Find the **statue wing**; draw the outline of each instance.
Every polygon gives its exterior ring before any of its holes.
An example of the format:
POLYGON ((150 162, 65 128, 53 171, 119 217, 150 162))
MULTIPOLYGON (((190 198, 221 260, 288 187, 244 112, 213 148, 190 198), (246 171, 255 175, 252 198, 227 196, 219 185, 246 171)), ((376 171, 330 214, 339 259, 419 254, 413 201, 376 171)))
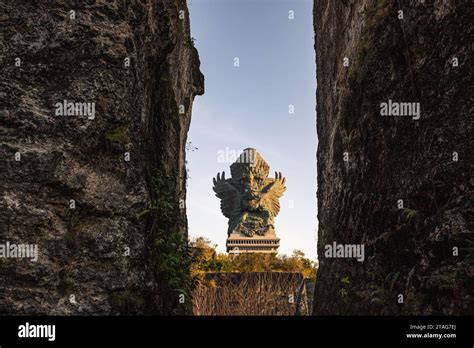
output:
POLYGON ((279 200, 283 195, 286 189, 285 184, 286 179, 282 176, 281 172, 275 172, 275 179, 268 179, 272 181, 264 187, 263 192, 263 202, 265 207, 268 211, 270 213, 271 217, 275 217, 279 213, 280 209, 280 205, 279 200))
POLYGON ((217 196, 221 201, 221 210, 224 216, 230 219, 233 219, 239 215, 241 206, 241 194, 229 181, 225 179, 225 172, 222 172, 222 176, 218 173, 216 178, 213 178, 214 185, 213 189, 217 196))

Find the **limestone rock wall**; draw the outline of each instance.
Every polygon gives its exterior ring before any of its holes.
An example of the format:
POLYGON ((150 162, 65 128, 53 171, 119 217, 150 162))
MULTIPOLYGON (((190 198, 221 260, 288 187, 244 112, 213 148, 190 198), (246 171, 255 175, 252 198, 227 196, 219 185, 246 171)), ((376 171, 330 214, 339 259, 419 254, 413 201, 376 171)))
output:
POLYGON ((37 262, 17 259, 0 259, 0 314, 113 314, 168 313, 162 303, 173 304, 176 299, 163 298, 159 291, 163 285, 155 276, 154 236, 150 232, 150 226, 160 226, 154 214, 146 214, 154 196, 160 196, 160 192, 153 192, 151 182, 157 167, 164 166, 173 174, 173 186, 181 199, 185 199, 185 147, 194 96, 204 93, 203 77, 199 70, 199 58, 190 36, 187 3, 181 0, 49 1, 7 1, 0 4, 1 56, 0 98, 0 242, 38 244, 39 258, 37 262), (55 103, 64 101, 95 103, 95 118, 55 115, 55 103), (75 209, 70 208, 71 199, 75 201, 75 209), (14 157, 18 152, 21 157, 18 162, 14 157))
POLYGON ((316 0, 314 10, 316 62, 317 66, 318 202, 319 233, 318 250, 320 265, 314 300, 314 314, 472 314, 474 307, 472 297, 473 277, 472 174, 472 114, 472 60, 469 47, 474 14, 472 1, 446 1, 316 0), (389 100, 403 102, 420 102, 421 117, 417 121, 410 117, 381 117, 380 104, 389 100), (325 245, 334 243, 365 244, 365 261, 359 263, 354 259, 325 257, 325 245), (344 68, 344 57, 349 58, 349 66, 344 68), (453 58, 458 58, 458 66, 453 66, 453 58), (399 295, 403 295, 403 303, 399 303, 399 295), (399 19, 400 9, 404 19, 399 19))

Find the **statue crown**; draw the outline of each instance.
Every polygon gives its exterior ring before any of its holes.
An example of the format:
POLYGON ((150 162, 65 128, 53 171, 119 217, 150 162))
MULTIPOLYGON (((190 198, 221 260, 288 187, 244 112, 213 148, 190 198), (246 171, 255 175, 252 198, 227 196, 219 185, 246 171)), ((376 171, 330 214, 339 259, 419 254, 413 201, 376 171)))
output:
POLYGON ((269 172, 269 166, 259 153, 253 148, 245 148, 239 157, 230 167, 232 177, 236 179, 241 179, 245 177, 249 177, 251 173, 255 177, 259 179, 264 179, 268 178, 269 172))

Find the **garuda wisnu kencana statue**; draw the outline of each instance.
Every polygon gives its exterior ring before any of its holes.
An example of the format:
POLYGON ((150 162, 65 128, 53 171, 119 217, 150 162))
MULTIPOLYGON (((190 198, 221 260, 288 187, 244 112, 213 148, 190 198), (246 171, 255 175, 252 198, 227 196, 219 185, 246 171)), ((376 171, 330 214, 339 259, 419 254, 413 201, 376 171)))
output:
POLYGON ((225 179, 225 171, 213 178, 214 188, 217 197, 221 199, 221 210, 225 217, 229 218, 228 229, 228 236, 232 233, 242 234, 248 237, 252 237, 256 234, 262 236, 275 235, 274 226, 274 219, 280 211, 280 206, 279 201, 286 189, 285 184, 285 180, 280 173, 275 172, 275 178, 269 178, 269 166, 257 151, 248 147, 230 167, 231 171, 231 178, 225 179))

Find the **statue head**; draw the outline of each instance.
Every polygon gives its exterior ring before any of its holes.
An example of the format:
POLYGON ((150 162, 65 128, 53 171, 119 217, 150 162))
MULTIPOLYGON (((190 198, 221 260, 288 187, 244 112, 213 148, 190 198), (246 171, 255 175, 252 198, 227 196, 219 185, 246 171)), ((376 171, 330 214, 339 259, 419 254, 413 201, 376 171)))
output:
POLYGON ((251 211, 259 209, 259 197, 263 186, 268 178, 269 172, 269 166, 266 162, 256 150, 252 148, 246 148, 235 162, 230 166, 232 178, 242 187, 242 202, 244 207, 251 211))

